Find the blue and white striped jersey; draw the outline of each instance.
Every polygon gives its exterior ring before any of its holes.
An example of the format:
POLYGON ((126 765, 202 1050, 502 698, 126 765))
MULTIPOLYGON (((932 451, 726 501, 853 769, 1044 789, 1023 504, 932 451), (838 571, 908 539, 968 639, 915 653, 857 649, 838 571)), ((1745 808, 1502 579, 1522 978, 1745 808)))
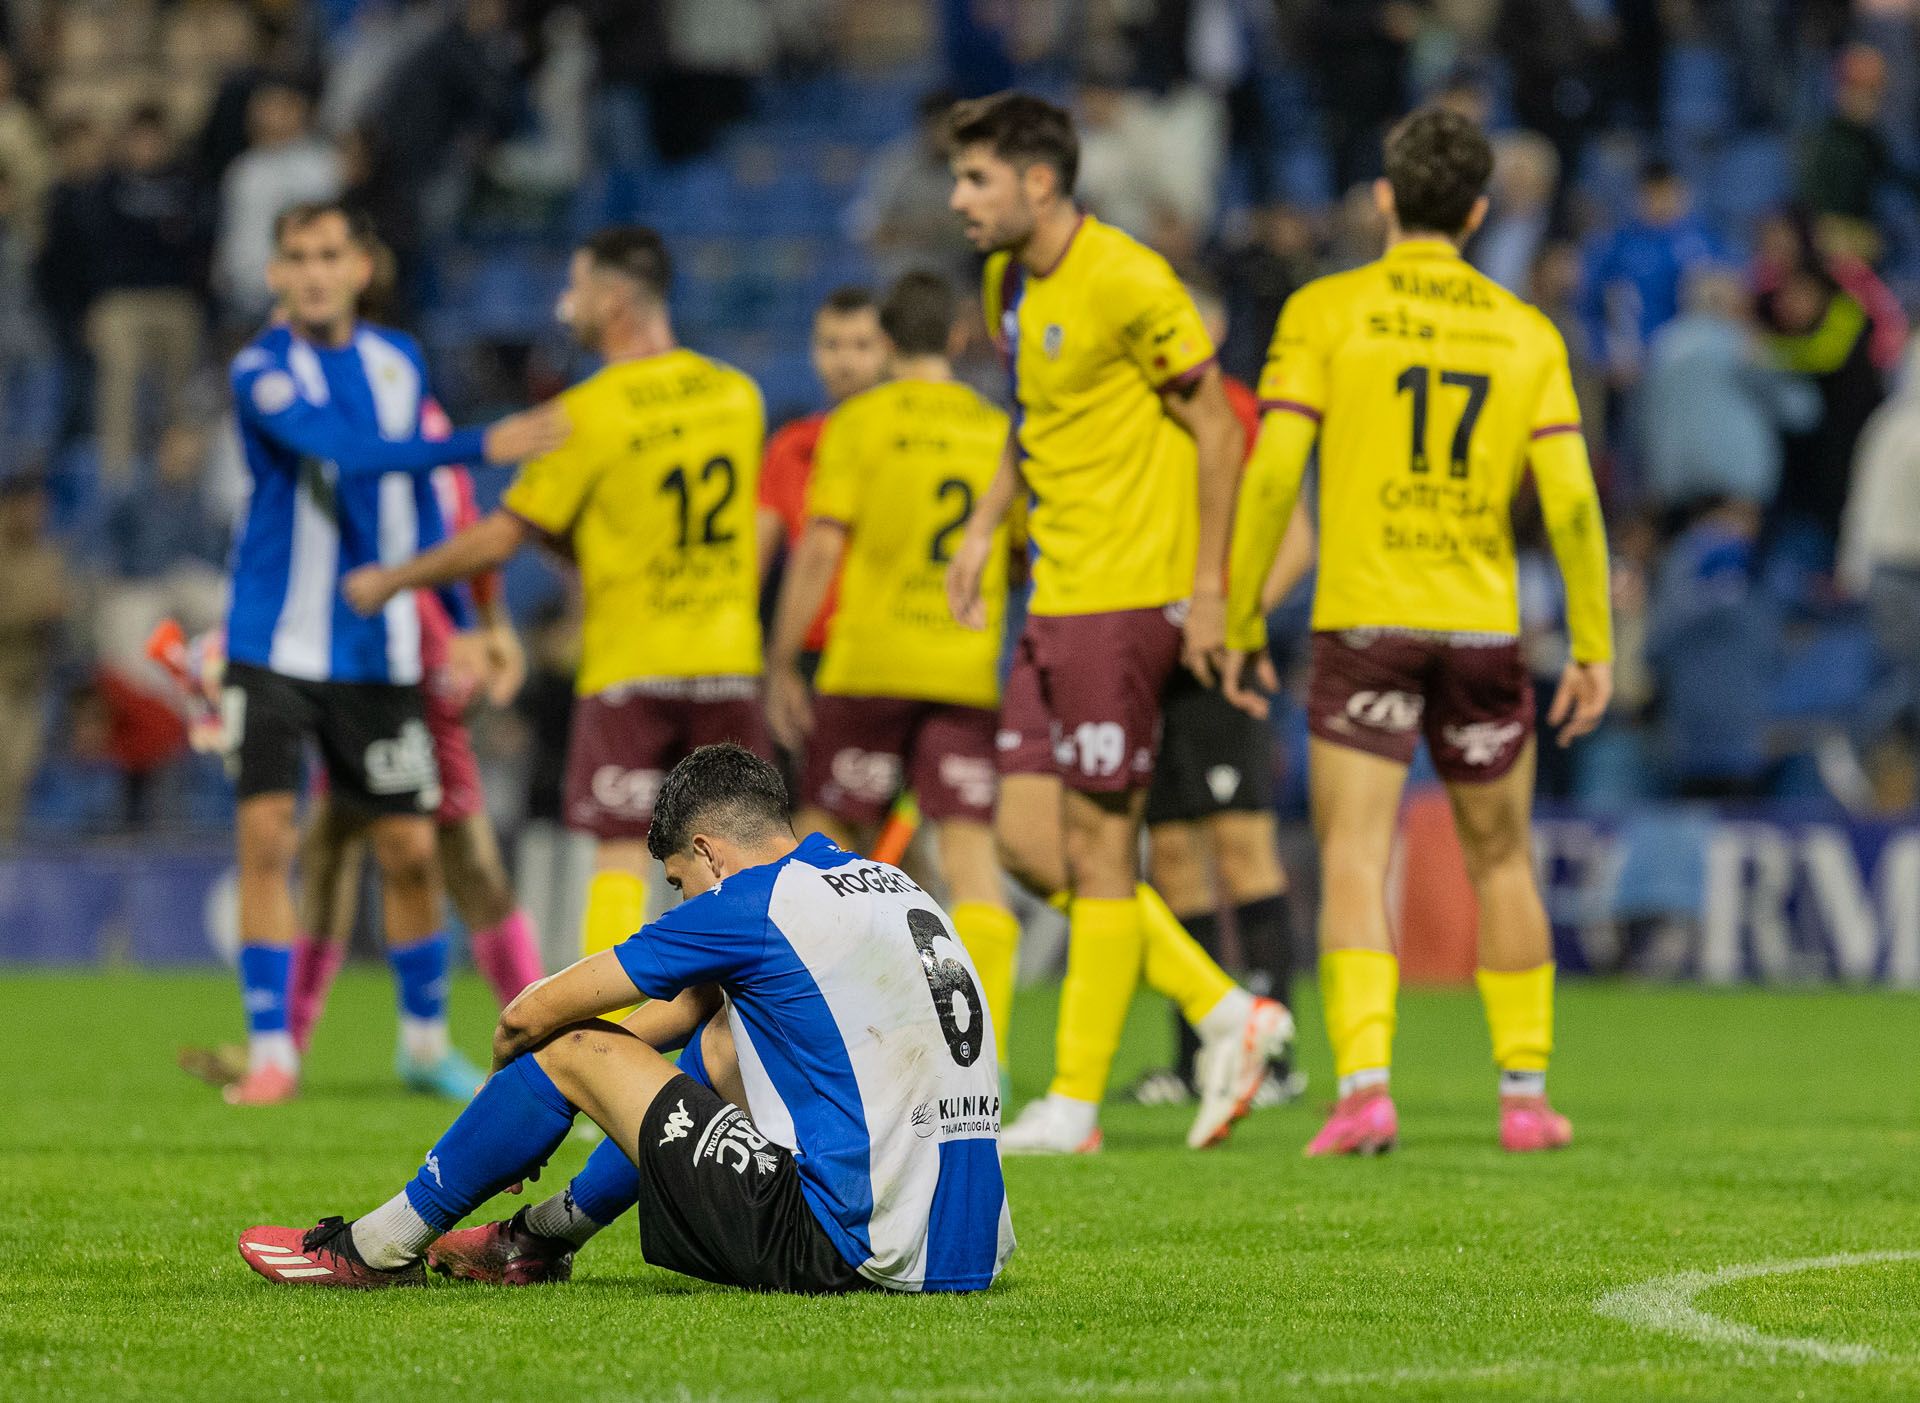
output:
MULTIPOLYGON (((458 431, 440 440, 422 437, 422 409, 428 398, 425 366, 417 345, 406 335, 361 323, 344 348, 315 346, 284 326, 269 327, 234 358, 231 378, 241 442, 252 482, 248 511, 233 551, 227 643, 228 657, 302 680, 412 684, 421 681, 420 626, 413 592, 401 592, 373 619, 358 616, 341 596, 341 577, 367 563, 398 564, 444 538, 445 528, 428 471, 440 465, 480 458, 482 431, 458 431)), ((463 590, 446 596, 457 625, 469 626, 472 612, 463 590)))
POLYGON ((1000 1108, 997 1051, 973 967, 944 911, 900 870, 847 853, 816 833, 782 861, 741 872, 664 915, 615 949, 637 988, 652 998, 672 998, 687 988, 715 982, 723 989, 752 1119, 761 1134, 793 1152, 807 1203, 845 1260, 876 1284, 901 1291, 971 1291, 989 1286, 1015 1246, 998 1155, 1000 1108))

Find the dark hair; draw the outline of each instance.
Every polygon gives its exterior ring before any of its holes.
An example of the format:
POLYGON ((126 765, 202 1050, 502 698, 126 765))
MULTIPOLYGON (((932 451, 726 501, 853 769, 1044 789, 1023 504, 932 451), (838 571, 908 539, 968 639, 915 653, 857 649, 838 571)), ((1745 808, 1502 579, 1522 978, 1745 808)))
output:
POLYGON ((1405 118, 1390 131, 1385 144, 1385 176, 1392 190, 1400 228, 1453 236, 1463 232, 1473 207, 1484 191, 1493 168, 1491 144, 1475 122, 1449 109, 1428 105, 1405 118))
POLYGON ((859 312, 876 310, 876 302, 872 291, 865 286, 849 284, 834 288, 822 301, 815 314, 851 315, 859 312))
POLYGON ((165 111, 158 103, 146 102, 135 107, 128 116, 126 126, 128 130, 143 127, 157 128, 164 134, 170 133, 170 125, 165 111))
POLYGON ((996 156, 1022 168, 1038 163, 1049 165, 1056 171, 1061 196, 1071 196, 1077 176, 1079 146, 1070 115, 1063 109, 1029 93, 1010 91, 956 103, 951 113, 949 135, 953 149, 978 144, 988 145, 996 156))
POLYGON ((777 768, 735 743, 700 746, 672 768, 659 788, 647 841, 649 852, 660 861, 685 850, 698 830, 710 831, 747 845, 791 832, 791 806, 785 785, 777 768))
POLYGON ((955 295, 949 281, 936 272, 915 270, 904 274, 891 285, 879 310, 880 326, 900 355, 946 355, 956 317, 955 295))
POLYGON ((671 261, 663 239, 655 230, 643 226, 629 225, 606 228, 588 238, 581 246, 595 266, 629 278, 658 300, 664 301, 668 295, 672 274, 671 261))
POLYGON ((1656 157, 1644 162, 1638 171, 1637 182, 1641 186, 1665 184, 1677 181, 1680 177, 1676 168, 1669 161, 1656 157))
POLYGON ((318 200, 300 202, 287 207, 276 216, 273 229, 275 246, 279 247, 288 233, 303 229, 330 215, 336 215, 345 221, 350 240, 367 253, 375 253, 380 244, 370 219, 364 211, 338 200, 318 200))

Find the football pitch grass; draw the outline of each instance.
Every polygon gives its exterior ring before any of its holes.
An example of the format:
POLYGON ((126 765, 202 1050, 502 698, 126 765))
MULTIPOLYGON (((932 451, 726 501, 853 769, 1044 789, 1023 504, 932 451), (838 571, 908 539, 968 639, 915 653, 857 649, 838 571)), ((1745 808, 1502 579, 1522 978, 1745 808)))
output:
MULTIPOLYGON (((452 1108, 399 1093, 391 1079, 393 1012, 384 971, 352 969, 342 979, 309 1066, 307 1098, 292 1107, 232 1111, 172 1067, 177 1043, 232 1033, 238 1010, 227 980, 209 976, 0 974, 8 1074, 0 1084, 0 1166, 10 1199, 0 1221, 0 1399, 89 1398, 892 1400, 1392 1398, 1396 1399, 1920 1398, 1920 1003, 1888 994, 1721 992, 1590 984, 1563 987, 1553 1095, 1576 1122, 1575 1148, 1553 1157, 1507 1158, 1497 1148, 1484 1023, 1470 991, 1409 991, 1402 1004, 1396 1080, 1404 1144, 1381 1161, 1308 1162, 1300 1158, 1331 1085, 1316 1009, 1302 997, 1302 1048, 1315 1084, 1306 1104, 1256 1113, 1221 1151, 1186 1152, 1184 1110, 1109 1106, 1107 1151, 1097 1157, 1007 1165, 1019 1250, 1000 1286, 975 1298, 780 1299, 713 1288, 646 1267, 630 1219, 589 1245, 569 1286, 507 1291, 447 1283, 379 1294, 301 1292, 261 1282, 234 1253, 239 1228, 369 1209, 409 1177, 452 1108)), ((1017 1010, 1016 1102, 1043 1084, 1054 993, 1033 989, 1017 1010)), ((1165 1007, 1141 1000, 1117 1072, 1122 1081, 1165 1050, 1165 1007)), ((480 1052, 492 1007, 470 977, 455 994, 460 1041, 480 1052)), ((570 1140, 534 1191, 556 1189, 588 1150, 570 1140)))

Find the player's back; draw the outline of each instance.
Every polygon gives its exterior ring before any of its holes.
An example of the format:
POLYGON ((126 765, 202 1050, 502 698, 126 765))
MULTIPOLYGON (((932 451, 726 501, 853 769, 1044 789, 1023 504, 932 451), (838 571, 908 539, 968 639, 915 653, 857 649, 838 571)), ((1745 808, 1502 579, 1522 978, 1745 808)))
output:
POLYGON ((997 1051, 975 972, 946 914, 899 869, 852 855, 815 834, 779 863, 737 874, 644 930, 634 942, 665 950, 681 920, 711 946, 714 907, 726 906, 751 948, 710 968, 729 997, 730 1020, 753 1121, 762 1134, 794 1151, 807 1202, 843 1255, 871 1279, 906 1290, 974 1290, 990 1284, 1014 1246, 998 1157, 1000 1106, 997 1051))
POLYGON ((831 623, 818 683, 821 692, 843 695, 897 697, 990 707, 998 702, 998 667, 1006 589, 1006 551, 993 551, 981 592, 990 614, 984 631, 964 628, 953 620, 945 598, 944 573, 976 501, 987 491, 1005 448, 1009 416, 960 382, 913 379, 889 382, 850 399, 829 417, 820 437, 808 500, 809 515, 840 521, 850 532, 841 579, 841 605, 831 623))
POLYGON ((1261 387, 1262 408, 1300 413, 1320 421, 1320 557, 1313 626, 1322 630, 1372 626, 1513 634, 1519 625, 1509 509, 1535 438, 1579 428, 1563 342, 1545 316, 1476 271, 1442 240, 1409 240, 1362 268, 1316 280, 1294 294, 1283 311, 1261 387))
POLYGON ((573 434, 563 448, 527 465, 502 504, 538 528, 567 541, 581 569, 585 603, 579 690, 588 695, 622 683, 661 678, 756 675, 761 671, 755 509, 764 425, 761 395, 747 375, 684 348, 657 355, 612 363, 561 397, 573 434))

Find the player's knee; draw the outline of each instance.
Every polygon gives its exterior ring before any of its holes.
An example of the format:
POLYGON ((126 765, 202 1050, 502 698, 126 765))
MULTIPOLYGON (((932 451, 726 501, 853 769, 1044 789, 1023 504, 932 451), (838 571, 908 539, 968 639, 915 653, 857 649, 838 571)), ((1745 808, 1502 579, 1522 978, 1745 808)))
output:
POLYGON ((375 858, 383 880, 389 888, 423 889, 431 886, 437 877, 436 852, 431 825, 425 821, 381 824, 375 835, 374 846, 375 858))
POLYGON ((1064 861, 1060 859, 1057 840, 1032 831, 1032 826, 1024 821, 997 823, 995 829, 995 850, 1000 867, 1030 891, 1044 899, 1064 889, 1068 883, 1064 861))
POLYGON ((1208 908, 1213 904, 1207 870, 1193 832, 1187 824, 1171 823, 1153 827, 1150 836, 1149 880, 1174 912, 1188 913, 1208 908))
POLYGON ((1470 874, 1480 878, 1516 865, 1530 866, 1530 822, 1524 806, 1499 804, 1456 805, 1454 817, 1456 829, 1470 874))
POLYGON ((1222 825, 1215 835, 1215 858, 1221 882, 1231 900, 1237 904, 1273 895, 1284 888, 1285 880, 1278 858, 1277 843, 1271 823, 1262 816, 1248 815, 1249 823, 1222 825))
POLYGON ((277 809, 244 813, 237 827, 237 863, 241 877, 282 876, 290 874, 299 846, 299 836, 290 807, 284 811, 277 809))

